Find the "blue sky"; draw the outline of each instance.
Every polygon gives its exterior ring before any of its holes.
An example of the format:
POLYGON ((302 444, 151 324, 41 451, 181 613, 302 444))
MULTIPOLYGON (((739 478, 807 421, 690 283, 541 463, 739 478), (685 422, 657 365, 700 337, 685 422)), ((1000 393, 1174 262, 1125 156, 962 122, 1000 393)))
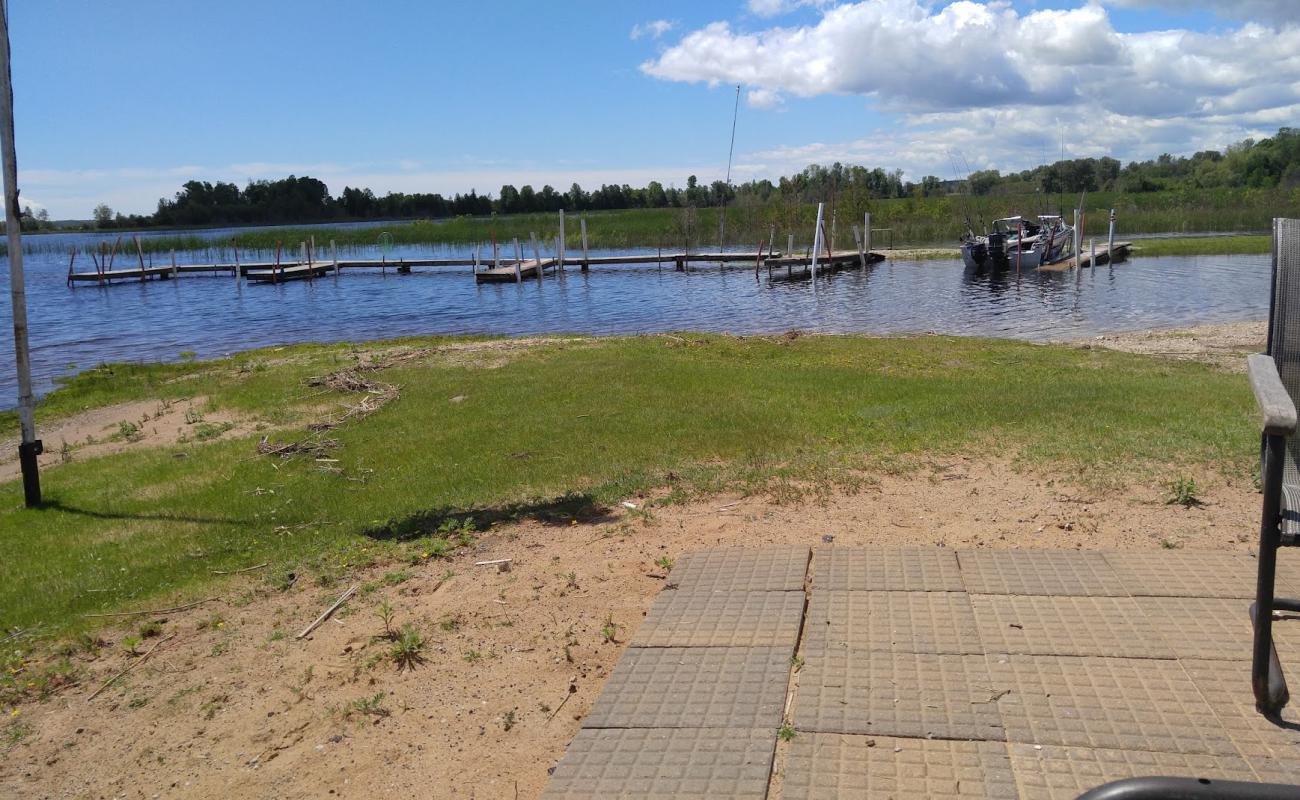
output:
POLYGON ((491 2, 444 4, 409 2, 90 2, 11 0, 10 19, 21 186, 26 201, 58 218, 85 217, 99 201, 125 212, 147 212, 189 178, 234 180, 308 173, 325 180, 336 195, 346 183, 386 191, 496 192, 502 184, 684 183, 690 173, 714 180, 725 170, 735 84, 744 83, 733 175, 740 179, 789 173, 812 161, 841 160, 950 177, 952 151, 974 166, 1020 169, 1056 153, 1062 136, 1068 154, 1141 157, 1221 146, 1293 122, 1298 76, 1276 66, 1281 54, 1296 52, 1299 15, 1290 0, 1047 2, 756 0, 717 3, 491 2), (975 59, 964 44, 991 33, 1010 45, 975 59))

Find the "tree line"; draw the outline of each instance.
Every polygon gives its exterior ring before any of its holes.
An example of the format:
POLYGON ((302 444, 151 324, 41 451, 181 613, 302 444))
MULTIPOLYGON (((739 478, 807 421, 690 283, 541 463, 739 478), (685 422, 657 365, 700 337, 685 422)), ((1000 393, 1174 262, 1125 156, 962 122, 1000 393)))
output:
MULTIPOLYGON (((1300 130, 1282 127, 1274 137, 1237 143, 1222 151, 1207 150, 1185 158, 1164 154, 1152 160, 1124 164, 1113 158, 1066 159, 1019 172, 979 171, 945 180, 929 174, 916 182, 905 180, 901 171, 852 165, 811 165, 795 175, 730 185, 720 180, 704 186, 692 175, 683 188, 652 181, 643 187, 610 184, 588 191, 575 182, 564 192, 547 185, 542 187, 504 185, 495 196, 472 191, 447 197, 437 193, 389 193, 380 197, 367 188, 346 187, 334 198, 323 181, 307 176, 249 182, 243 189, 230 182, 188 181, 173 198, 161 198, 152 215, 121 215, 102 204, 93 210, 93 223, 96 228, 306 223, 339 220, 430 218, 515 213, 745 205, 796 204, 837 199, 860 205, 870 200, 969 193, 976 195, 1074 194, 1085 191, 1147 192, 1230 187, 1300 188, 1300 130)), ((40 226, 39 219, 24 217, 24 225, 40 226)))

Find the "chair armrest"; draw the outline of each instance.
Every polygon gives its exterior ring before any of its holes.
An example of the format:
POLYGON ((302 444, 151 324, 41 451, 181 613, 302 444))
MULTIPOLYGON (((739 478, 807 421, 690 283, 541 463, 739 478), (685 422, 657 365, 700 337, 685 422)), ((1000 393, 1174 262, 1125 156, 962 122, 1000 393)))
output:
POLYGON ((1250 383, 1263 418, 1262 427, 1265 435, 1291 436, 1295 433, 1297 426, 1297 412, 1295 404, 1282 383, 1273 357, 1263 354, 1250 354, 1248 358, 1248 372, 1250 383))

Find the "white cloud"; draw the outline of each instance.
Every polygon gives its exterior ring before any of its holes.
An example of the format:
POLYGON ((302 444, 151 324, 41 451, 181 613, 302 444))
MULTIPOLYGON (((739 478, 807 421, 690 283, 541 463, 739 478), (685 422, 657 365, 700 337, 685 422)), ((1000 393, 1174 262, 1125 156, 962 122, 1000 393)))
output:
POLYGON ((677 23, 673 21, 663 19, 659 19, 644 23, 639 23, 633 26, 629 35, 632 40, 637 40, 644 37, 648 37, 652 39, 658 39, 662 36, 676 27, 677 23))
POLYGON ((746 91, 746 102, 748 106, 757 109, 771 110, 781 108, 785 100, 779 92, 761 87, 754 87, 746 91))
MULTIPOLYGON (((1104 6, 1090 2, 1073 9, 1018 12, 1009 3, 962 0, 943 5, 925 0, 864 0, 826 8, 818 21, 747 31, 719 21, 687 33, 678 43, 641 67, 646 74, 668 81, 746 84, 750 106, 769 109, 788 96, 856 95, 871 99, 897 125, 878 139, 777 149, 751 157, 778 172, 829 158, 947 174, 946 148, 956 145, 971 154, 988 153, 989 166, 1020 169, 1056 154, 1056 117, 1062 120, 1074 154, 1146 159, 1163 151, 1179 153, 1224 145, 1246 136, 1267 135, 1294 119, 1300 104, 1300 26, 1271 27, 1252 22, 1227 31, 1197 32, 1184 29, 1120 34, 1112 25, 1104 6)), ((1294 5, 1254 1, 1282 12, 1294 5)))

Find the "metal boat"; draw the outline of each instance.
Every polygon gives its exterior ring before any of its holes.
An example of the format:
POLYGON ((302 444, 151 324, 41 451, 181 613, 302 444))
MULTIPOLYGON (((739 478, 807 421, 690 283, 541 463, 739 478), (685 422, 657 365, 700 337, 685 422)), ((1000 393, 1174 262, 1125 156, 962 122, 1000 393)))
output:
POLYGON ((1042 264, 1056 261, 1068 252, 1072 241, 1072 228, 1058 215, 1040 215, 1035 220, 1016 216, 995 220, 986 235, 977 235, 970 229, 961 239, 961 251, 966 268, 970 270, 1011 269, 1035 269, 1042 264))

